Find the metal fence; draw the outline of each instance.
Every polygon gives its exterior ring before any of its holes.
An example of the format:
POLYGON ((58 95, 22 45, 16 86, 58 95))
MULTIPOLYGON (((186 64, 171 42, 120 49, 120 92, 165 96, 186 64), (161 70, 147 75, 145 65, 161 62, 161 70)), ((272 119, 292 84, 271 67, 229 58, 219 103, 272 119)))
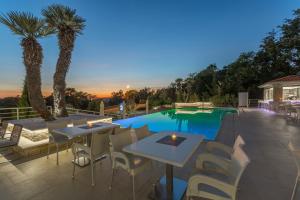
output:
POLYGON ((82 113, 87 114, 100 115, 100 112, 93 111, 89 110, 84 110, 72 108, 67 108, 68 113, 71 114, 77 114, 82 113))
MULTIPOLYGON (((0 121, 7 120, 15 120, 30 118, 39 117, 39 114, 31 107, 14 107, 12 108, 0 108, 0 121)), ((46 108, 52 113, 52 106, 51 108, 50 106, 46 108)))
MULTIPOLYGON (((0 124, 2 121, 13 120, 17 120, 21 119, 34 118, 39 117, 39 114, 31 107, 13 107, 11 108, 0 108, 0 124)), ((100 112, 88 110, 84 110, 72 108, 67 108, 68 113, 71 114, 87 114, 100 115, 100 112)), ((117 119, 121 118, 121 114, 120 113, 116 113, 108 112, 104 114, 106 115, 105 116, 113 117, 111 118, 117 119)), ((53 113, 52 107, 50 106, 48 107, 47 107, 50 112, 53 113)))

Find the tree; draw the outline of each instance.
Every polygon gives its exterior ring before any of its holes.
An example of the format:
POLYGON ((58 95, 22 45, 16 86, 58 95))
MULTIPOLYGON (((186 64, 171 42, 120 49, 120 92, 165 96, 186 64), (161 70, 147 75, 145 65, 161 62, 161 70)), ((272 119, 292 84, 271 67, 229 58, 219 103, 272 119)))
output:
POLYGON ((279 41, 279 44, 281 48, 282 53, 293 70, 293 72, 299 71, 300 69, 300 38, 299 34, 300 30, 300 9, 296 9, 293 14, 294 18, 285 20, 285 22, 280 28, 282 35, 279 41))
POLYGON ((26 76, 25 79, 23 83, 23 87, 21 97, 19 99, 18 103, 18 107, 30 107, 30 105, 28 93, 28 89, 26 81, 26 76))
POLYGON ((29 101, 33 108, 39 113, 41 117, 48 121, 54 119, 50 112, 48 111, 45 103, 43 97, 41 90, 41 76, 40 71, 43 57, 42 48, 37 39, 52 34, 53 30, 45 26, 45 21, 34 16, 30 13, 24 12, 10 12, 6 15, 0 16, 0 22, 7 26, 14 34, 21 36, 21 45, 23 49, 23 60, 26 70, 26 81, 28 89, 29 101))
POLYGON ((65 95, 66 83, 65 79, 70 66, 72 53, 76 37, 77 36, 82 33, 83 28, 84 30, 85 23, 84 25, 85 20, 76 14, 76 10, 62 5, 54 4, 42 10, 42 14, 46 19, 48 27, 53 28, 57 31, 58 42, 60 51, 56 66, 56 70, 53 79, 53 87, 54 107, 54 111, 56 115, 61 117, 68 116, 65 99, 65 95))
POLYGON ((117 91, 119 92, 112 92, 111 94, 110 105, 117 105, 121 103, 122 102, 124 98, 124 94, 122 90, 117 91))

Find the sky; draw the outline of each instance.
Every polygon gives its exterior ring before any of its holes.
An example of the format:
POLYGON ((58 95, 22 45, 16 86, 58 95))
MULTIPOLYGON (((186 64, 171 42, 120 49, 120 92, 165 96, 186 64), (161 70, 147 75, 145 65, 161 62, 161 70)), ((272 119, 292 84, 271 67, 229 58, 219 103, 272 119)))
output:
MULTIPOLYGON (((126 90, 126 85, 135 90, 145 87, 157 88, 166 86, 179 77, 185 77, 191 73, 200 71, 210 64, 216 64, 220 68, 234 61, 241 52, 256 51, 263 37, 279 25, 283 23, 285 19, 292 17, 292 11, 300 7, 300 1, 294 0, 192 0, 185 1, 167 0, 57 0, 0 0, 0 13, 4 14, 10 11, 24 11, 31 12, 37 16, 41 16, 40 11, 53 3, 57 3, 69 6, 77 10, 77 14, 86 19, 86 26, 83 32, 76 40, 69 72, 67 76, 67 86, 96 95, 100 97, 109 96, 111 92, 121 89, 126 90)), ((25 70, 22 60, 22 50, 20 46, 20 37, 12 34, 6 26, 0 24, 0 97, 20 95, 25 74, 25 70)), ((53 35, 39 40, 43 48, 44 58, 42 68, 42 86, 44 95, 49 95, 52 91, 52 80, 58 55, 57 37, 53 35)))

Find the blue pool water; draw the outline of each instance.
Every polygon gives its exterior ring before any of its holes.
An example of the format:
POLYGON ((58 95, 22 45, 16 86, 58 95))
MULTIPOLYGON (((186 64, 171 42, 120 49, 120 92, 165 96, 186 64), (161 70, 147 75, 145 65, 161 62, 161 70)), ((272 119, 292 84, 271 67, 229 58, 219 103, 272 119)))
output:
POLYGON ((170 131, 187 132, 196 134, 200 134, 204 135, 206 140, 214 140, 216 137, 220 128, 224 116, 228 113, 237 113, 236 109, 232 108, 216 108, 210 109, 188 108, 182 108, 178 109, 172 109, 141 116, 119 120, 113 122, 119 124, 123 127, 127 127, 131 125, 134 128, 138 128, 144 125, 148 125, 151 132, 170 131))

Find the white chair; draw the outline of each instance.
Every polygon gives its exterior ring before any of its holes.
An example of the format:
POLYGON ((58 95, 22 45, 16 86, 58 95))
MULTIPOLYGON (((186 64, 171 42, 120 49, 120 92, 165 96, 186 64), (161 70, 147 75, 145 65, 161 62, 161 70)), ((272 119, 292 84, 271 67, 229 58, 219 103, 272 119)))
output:
POLYGON ((292 194, 291 199, 292 200, 295 198, 295 192, 296 194, 298 184, 300 180, 300 150, 296 150, 293 145, 292 142, 289 142, 289 146, 288 144, 289 149, 292 153, 295 163, 297 167, 297 174, 296 179, 293 190, 292 194))
POLYGON ((118 127, 114 128, 113 133, 111 134, 115 135, 120 134, 127 131, 131 129, 131 124, 129 127, 125 128, 118 127))
POLYGON ((238 135, 233 146, 233 147, 228 146, 219 142, 217 142, 211 141, 206 144, 206 151, 210 153, 220 155, 218 156, 224 155, 222 156, 230 157, 234 151, 237 147, 241 147, 245 145, 245 141, 244 140, 241 136, 242 135, 238 135))
POLYGON ((48 122, 47 124, 49 136, 48 150, 47 159, 49 158, 50 151, 50 147, 51 143, 54 143, 56 146, 56 162, 58 166, 59 164, 59 146, 65 144, 67 144, 67 152, 68 150, 68 146, 69 138, 63 135, 59 134, 53 132, 54 129, 58 129, 67 127, 68 123, 67 121, 55 121, 51 122, 48 122))
POLYGON ((107 131, 98 133, 93 133, 91 137, 91 142, 90 146, 88 146, 78 143, 74 143, 72 147, 72 151, 74 156, 73 169, 73 179, 75 176, 75 168, 76 164, 75 163, 76 159, 82 158, 86 158, 89 159, 91 168, 92 184, 93 187, 95 184, 94 174, 94 170, 95 162, 99 159, 107 155, 109 155, 109 136, 112 132, 112 130, 107 131))
POLYGON ((132 142, 131 133, 129 129, 121 134, 109 135, 111 145, 112 145, 111 149, 112 169, 112 175, 111 179, 110 190, 112 187, 113 179, 115 174, 115 170, 118 169, 122 169, 128 172, 128 173, 132 178, 132 186, 133 200, 135 200, 135 176, 148 169, 152 167, 152 163, 151 160, 141 157, 140 157, 130 154, 127 153, 122 150, 124 146, 130 145, 132 142))
POLYGON ((140 140, 151 135, 151 134, 148 128, 148 125, 145 125, 139 128, 134 129, 135 131, 136 136, 137 140, 140 140))
POLYGON ((237 148, 234 152, 233 157, 232 155, 232 160, 226 160, 219 158, 220 162, 217 162, 217 165, 223 170, 228 172, 222 176, 223 178, 213 176, 219 174, 212 174, 208 175, 198 174, 191 177, 188 182, 188 187, 186 192, 186 196, 188 200, 192 199, 194 197, 199 197, 207 199, 218 200, 236 200, 236 194, 238 189, 238 185, 241 177, 243 173, 250 161, 246 154, 241 148, 237 148))

